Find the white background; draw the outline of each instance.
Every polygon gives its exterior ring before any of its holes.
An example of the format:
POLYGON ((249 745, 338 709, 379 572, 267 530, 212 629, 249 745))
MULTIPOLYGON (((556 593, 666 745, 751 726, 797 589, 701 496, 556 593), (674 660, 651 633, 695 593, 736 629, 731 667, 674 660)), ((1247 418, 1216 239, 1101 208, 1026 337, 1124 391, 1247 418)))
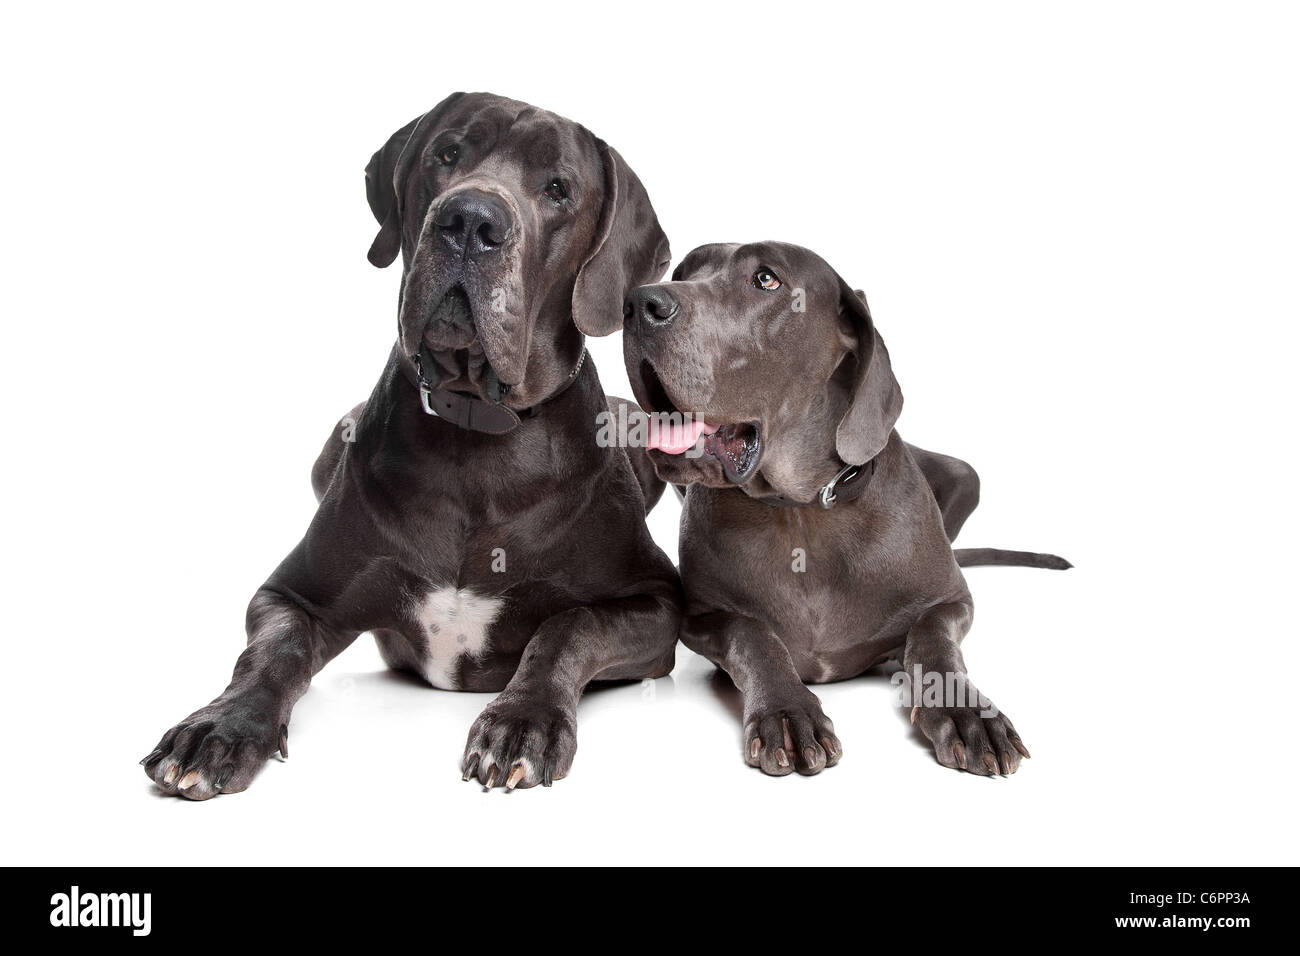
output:
MULTIPOLYGON (((359 6, 63 7, 7 13, 0 55, 3 120, 4 609, 0 852, 7 863, 246 863, 1297 863, 1295 388, 1298 186, 1296 14, 1283 4, 1050 4, 495 4, 359 6), (157 796, 136 764, 167 728, 221 690, 242 643, 245 602, 301 534, 313 510, 308 468, 334 420, 371 390, 394 336, 397 276, 364 260, 376 227, 364 200, 362 167, 391 132, 455 89, 499 91, 575 118, 615 145, 643 178, 679 259, 699 242, 777 238, 811 246, 868 295, 906 396, 904 437, 969 459, 983 475, 984 499, 959 543, 1058 551, 1075 571, 972 570, 977 622, 965 646, 973 677, 1014 719, 1035 755, 1014 778, 989 781, 940 769, 876 675, 818 690, 847 748, 843 764, 815 778, 769 779, 742 764, 735 696, 686 650, 670 679, 598 692, 583 700, 575 770, 551 790, 484 794, 457 774, 466 729, 489 696, 434 691, 387 675, 367 637, 327 668, 293 714, 290 761, 273 761, 248 792, 198 805, 157 796)), ((592 344, 607 389, 627 394, 618 337, 592 344)), ((651 517, 657 541, 674 554, 678 505, 669 499, 651 517)))

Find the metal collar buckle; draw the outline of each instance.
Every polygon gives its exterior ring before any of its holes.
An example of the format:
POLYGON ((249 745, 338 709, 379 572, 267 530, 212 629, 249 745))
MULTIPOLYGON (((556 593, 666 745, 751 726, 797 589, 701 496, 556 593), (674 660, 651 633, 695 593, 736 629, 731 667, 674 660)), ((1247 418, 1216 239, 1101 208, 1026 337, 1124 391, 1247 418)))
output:
POLYGON ((419 353, 415 352, 411 357, 416 372, 422 407, 425 413, 436 417, 440 417, 430 403, 431 387, 425 377, 419 353))
POLYGON ((436 417, 440 417, 435 409, 431 406, 430 401, 431 389, 425 384, 422 381, 419 386, 422 408, 425 413, 436 417))
POLYGON ((855 476, 861 466, 855 465, 846 465, 825 485, 821 489, 819 495, 821 506, 825 509, 830 509, 836 500, 835 490, 841 481, 850 479, 855 476))

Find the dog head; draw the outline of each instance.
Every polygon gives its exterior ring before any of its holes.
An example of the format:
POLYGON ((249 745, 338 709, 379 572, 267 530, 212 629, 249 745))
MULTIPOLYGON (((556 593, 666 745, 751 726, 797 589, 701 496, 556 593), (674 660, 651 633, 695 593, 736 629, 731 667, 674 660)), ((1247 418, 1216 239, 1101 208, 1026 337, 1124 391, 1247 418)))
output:
POLYGON ((381 228, 368 253, 371 263, 384 268, 402 254, 403 278, 399 303, 399 350, 403 361, 436 362, 439 386, 523 409, 543 399, 562 385, 582 353, 582 334, 605 335, 619 328, 626 290, 661 277, 669 261, 668 243, 640 181, 615 151, 578 124, 523 103, 484 93, 456 93, 391 136, 366 167, 367 197, 381 228))
POLYGON ((751 495, 783 494, 800 501, 810 501, 828 477, 845 464, 863 464, 884 448, 902 408, 902 395, 863 294, 853 290, 825 261, 805 248, 775 242, 705 245, 690 252, 666 283, 641 286, 625 299, 624 357, 637 400, 647 412, 689 413, 691 421, 669 447, 651 447, 650 456, 661 479, 675 483, 697 482, 714 486, 743 485, 751 495))

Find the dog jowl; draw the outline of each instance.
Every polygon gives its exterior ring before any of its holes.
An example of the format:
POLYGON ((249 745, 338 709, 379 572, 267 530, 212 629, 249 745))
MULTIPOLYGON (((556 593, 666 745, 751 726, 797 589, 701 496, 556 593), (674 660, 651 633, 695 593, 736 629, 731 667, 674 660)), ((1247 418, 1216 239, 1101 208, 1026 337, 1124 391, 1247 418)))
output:
POLYGON ((246 645, 227 690, 169 731, 144 761, 145 771, 164 791, 194 799, 245 789, 270 755, 287 755, 290 711, 316 673, 363 632, 373 632, 385 662, 442 688, 501 692, 471 728, 459 769, 490 788, 544 785, 567 774, 576 749, 576 703, 589 681, 658 677, 671 670, 681 603, 680 584, 671 562, 653 543, 644 522, 645 506, 662 490, 641 450, 598 445, 592 424, 609 405, 584 348, 584 335, 605 335, 620 328, 626 291, 663 275, 669 248, 645 190, 619 154, 578 124, 522 103, 487 94, 455 94, 390 137, 366 167, 367 198, 379 225, 368 259, 381 268, 401 258, 397 340, 373 393, 330 435, 311 475, 320 506, 305 536, 249 602, 246 645))
POLYGON ((943 765, 985 775, 1013 773, 1028 752, 1011 723, 970 684, 959 646, 970 624, 973 606, 960 567, 988 563, 1068 568, 1055 556, 949 546, 979 500, 979 480, 969 464, 903 443, 894 427, 902 409, 902 393, 865 300, 818 256, 794 245, 765 243, 708 245, 690 252, 667 283, 639 287, 625 301, 624 356, 638 401, 647 412, 687 415, 695 424, 693 452, 659 446, 648 454, 661 479, 688 487, 682 520, 681 569, 687 604, 681 640, 730 675, 742 696, 744 760, 770 774, 817 773, 841 759, 841 741, 808 684, 847 679, 889 660, 901 661, 907 675, 924 675, 925 686, 912 687, 912 717, 943 765), (934 695, 932 674, 955 693, 934 695))

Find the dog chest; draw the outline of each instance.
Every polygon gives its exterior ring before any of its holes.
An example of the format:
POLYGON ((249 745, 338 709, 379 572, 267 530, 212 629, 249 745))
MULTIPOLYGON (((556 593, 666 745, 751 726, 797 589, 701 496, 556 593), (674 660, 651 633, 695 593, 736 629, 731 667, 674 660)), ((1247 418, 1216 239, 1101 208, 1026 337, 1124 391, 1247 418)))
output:
POLYGON ((446 585, 429 590, 414 606, 413 615, 423 634, 425 645, 422 667, 427 680, 437 688, 456 689, 459 664, 466 657, 477 658, 487 650, 489 628, 499 614, 504 603, 502 598, 479 593, 471 589, 446 585))

